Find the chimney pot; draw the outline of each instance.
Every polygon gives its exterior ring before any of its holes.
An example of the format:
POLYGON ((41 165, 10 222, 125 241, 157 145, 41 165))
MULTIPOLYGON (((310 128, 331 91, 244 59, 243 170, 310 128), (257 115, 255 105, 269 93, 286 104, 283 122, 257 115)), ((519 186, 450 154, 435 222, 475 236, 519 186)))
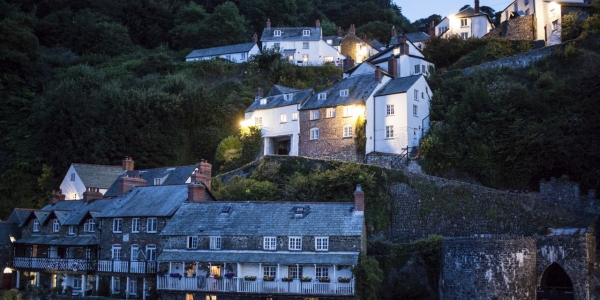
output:
POLYGON ((188 186, 188 197, 187 202, 204 202, 205 200, 206 187, 201 183, 200 182, 192 181, 188 186))
POLYGON ((197 170, 191 176, 191 182, 202 182, 207 189, 211 190, 211 181, 212 169, 212 165, 205 160, 201 160, 201 162, 197 164, 197 170))
POLYGON ((269 17, 266 23, 266 28, 271 28, 271 24, 270 19, 269 17))
POLYGON ((127 174, 124 174, 116 180, 118 180, 118 195, 122 195, 124 194, 133 187, 136 186, 146 186, 147 184, 145 180, 140 176, 142 175, 135 175, 131 177, 127 176, 127 174))
POLYGON ((320 28, 321 27, 320 24, 320 20, 316 20, 316 28, 320 28))
POLYGON ((352 56, 347 56, 347 58, 343 60, 343 71, 345 72, 350 69, 354 67, 354 60, 350 57, 352 56))
POLYGON ((88 187, 86 192, 84 192, 83 197, 83 201, 86 203, 90 202, 91 200, 102 199, 103 197, 102 193, 99 192, 99 188, 92 187, 88 187))
POLYGON ((364 200, 364 191, 362 191, 362 189, 360 185, 357 185, 356 190, 354 193, 354 207, 355 211, 360 211, 364 212, 364 205, 365 207, 364 200))
POLYGON ((356 32, 355 25, 353 24, 350 25, 349 34, 351 35, 355 35, 356 32))
POLYGON ((122 170, 127 171, 133 171, 134 169, 134 162, 132 158, 127 156, 126 156, 124 160, 122 162, 122 170))
POLYGON ((258 42, 257 33, 255 32, 252 38, 252 42, 255 43, 257 43, 258 42))
POLYGON ((342 37, 343 36, 343 32, 341 28, 342 27, 338 27, 338 29, 337 33, 339 37, 342 37))
POLYGON ((393 26, 391 30, 391 34, 392 38, 397 36, 397 29, 396 31, 395 26, 393 26))

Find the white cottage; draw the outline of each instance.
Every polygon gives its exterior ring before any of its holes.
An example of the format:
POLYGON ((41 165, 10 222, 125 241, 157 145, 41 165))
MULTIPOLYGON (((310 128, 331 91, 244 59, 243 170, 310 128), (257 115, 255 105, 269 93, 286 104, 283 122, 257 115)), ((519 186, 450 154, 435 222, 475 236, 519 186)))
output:
POLYGON ((255 41, 254 42, 241 44, 194 50, 186 57, 186 62, 214 59, 215 58, 221 58, 226 59, 232 62, 239 63, 248 62, 251 57, 260 53, 260 50, 255 41))
POLYGON ((454 35, 458 35, 465 39, 472 37, 477 38, 481 38, 491 30, 495 27, 494 26, 489 16, 485 13, 481 13, 479 4, 479 0, 475 0, 475 8, 469 7, 465 8, 455 15, 446 16, 439 24, 435 26, 435 30, 437 37, 445 38, 454 35))
POLYGON ((65 196, 66 200, 75 200, 82 199, 84 193, 89 188, 98 188, 100 193, 104 194, 113 183, 122 173, 124 169, 120 166, 95 165, 87 164, 77 164, 73 163, 69 168, 60 186, 60 188, 65 196))

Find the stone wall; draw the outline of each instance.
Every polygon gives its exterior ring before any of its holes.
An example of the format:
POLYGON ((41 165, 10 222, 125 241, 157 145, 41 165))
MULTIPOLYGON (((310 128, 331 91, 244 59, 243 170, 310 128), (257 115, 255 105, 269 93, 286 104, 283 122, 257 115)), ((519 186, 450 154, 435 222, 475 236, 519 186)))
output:
POLYGON ((442 274, 440 286, 440 299, 447 299, 535 299, 535 290, 536 284, 534 276, 536 268, 536 240, 532 238, 504 237, 462 237, 460 238, 445 238, 442 243, 442 274))
POLYGON ((557 180, 553 176, 549 182, 540 182, 540 194, 543 199, 550 201, 554 201, 567 203, 579 200, 580 192, 578 183, 572 182, 565 180, 557 180))
POLYGON ((515 18, 506 21, 501 24, 485 35, 484 34, 484 38, 505 38, 511 40, 537 40, 536 33, 536 27, 537 21, 534 13, 532 15, 515 18))
POLYGON ((510 68, 521 68, 526 67, 552 54, 556 48, 552 46, 542 48, 533 50, 528 52, 522 53, 508 57, 503 58, 493 61, 484 63, 477 66, 472 67, 464 69, 463 72, 465 75, 469 75, 478 70, 487 69, 507 67, 510 68))

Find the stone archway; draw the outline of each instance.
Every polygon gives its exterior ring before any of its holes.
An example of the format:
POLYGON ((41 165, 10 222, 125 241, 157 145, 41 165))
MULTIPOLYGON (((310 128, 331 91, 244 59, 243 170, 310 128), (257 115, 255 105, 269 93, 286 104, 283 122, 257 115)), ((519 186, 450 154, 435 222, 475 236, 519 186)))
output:
POLYGON ((539 287, 538 285, 536 300, 574 300, 574 294, 572 281, 564 269, 560 265, 553 261, 544 271, 541 277, 539 287))

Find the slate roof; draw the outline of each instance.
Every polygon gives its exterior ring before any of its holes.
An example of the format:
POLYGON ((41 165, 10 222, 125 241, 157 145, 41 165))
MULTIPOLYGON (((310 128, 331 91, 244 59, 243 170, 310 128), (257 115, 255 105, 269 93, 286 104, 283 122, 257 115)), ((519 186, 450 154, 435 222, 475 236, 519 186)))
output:
POLYGON ((42 224, 44 224, 49 216, 50 216, 51 212, 50 210, 46 211, 38 210, 40 211, 34 211, 33 213, 36 219, 42 224))
POLYGON ((87 217, 88 213, 92 214, 92 212, 96 213, 102 210, 109 205, 112 204, 112 199, 98 199, 86 203, 82 200, 72 200, 60 201, 52 205, 47 205, 41 210, 33 212, 41 223, 45 223, 47 218, 51 215, 51 212, 58 218, 61 225, 68 225, 79 226, 87 217))
POLYGON ((273 85, 273 86, 267 95, 267 97, 269 96, 273 96, 282 94, 293 93, 300 91, 301 90, 278 85, 273 85))
POLYGON ((375 89, 379 83, 374 78, 374 74, 366 74, 364 75, 359 75, 346 78, 328 89, 322 92, 327 94, 325 100, 318 100, 318 95, 321 93, 315 93, 303 104, 299 110, 305 110, 326 107, 333 107, 342 105, 346 105, 354 103, 365 102, 375 89), (340 96, 340 91, 348 88, 348 96, 344 97, 340 96))
POLYGON ((396 78, 389 81, 382 87, 378 90, 375 96, 382 96, 392 94, 403 93, 410 89, 422 75, 411 75, 413 76, 402 77, 396 78))
POLYGON ((188 189, 187 185, 170 185, 168 186, 136 186, 120 197, 113 199, 107 207, 98 214, 98 218, 127 217, 162 217, 171 216, 183 202, 187 200, 188 196, 188 189))
POLYGON ((86 164, 75 164, 71 164, 75 170, 85 186, 88 187, 94 187, 98 188, 105 189, 109 188, 114 181, 121 175, 123 171, 121 166, 94 165, 86 164))
POLYGON ((95 235, 81 235, 71 236, 49 235, 46 234, 42 235, 33 235, 29 237, 20 239, 16 241, 16 243, 27 244, 34 244, 57 245, 91 245, 98 244, 98 241, 95 235))
MULTIPOLYGON (((141 176, 146 182, 146 186, 154 186, 154 178, 166 178, 161 183, 161 185, 180 185, 185 183, 197 167, 196 165, 187 165, 189 166, 165 167, 163 168, 147 169, 128 171, 125 173, 130 177, 141 176)), ((104 195, 106 197, 118 197, 118 181, 115 179, 104 195)))
POLYGON ((249 52, 257 43, 248 43, 232 45, 224 46, 209 48, 193 50, 191 53, 186 56, 186 59, 203 57, 210 56, 216 56, 236 53, 249 52))
POLYGON ((322 35, 322 28, 308 27, 283 27, 281 28, 264 28, 261 38, 261 42, 266 42, 289 41, 317 41, 321 39, 322 35), (281 36, 274 36, 274 30, 281 30, 281 36), (310 35, 306 36, 303 36, 303 30, 310 30, 310 35))
POLYGON ((374 39, 369 42, 369 43, 371 46, 379 51, 381 51, 381 48, 386 48, 386 46, 377 40, 375 39, 374 39))
POLYGON ((340 46, 340 42, 342 39, 343 38, 337 35, 333 35, 335 36, 325 36, 322 38, 327 44, 327 40, 332 40, 331 46, 340 46))
POLYGON ((183 203, 159 235, 164 236, 212 235, 225 236, 296 236, 361 236, 364 214, 354 212, 354 203, 310 203, 288 202, 256 202, 221 202, 183 203), (304 207, 304 213, 299 217, 295 214, 298 207, 304 207), (228 213, 221 212, 227 207, 231 207, 228 213))
POLYGON ((347 265, 355 265, 358 261, 358 249, 356 253, 328 252, 322 252, 317 255, 313 252, 293 252, 243 251, 208 251, 164 250, 159 256, 157 261, 199 261, 245 263, 294 264, 324 264, 347 265))
POLYGON ((36 209, 19 208, 15 208, 11 214, 8 219, 8 221, 13 222, 20 226, 24 225, 24 224, 30 216, 35 210, 36 209))
POLYGON ((427 40, 430 38, 429 35, 423 32, 417 32, 413 33, 409 33, 405 34, 405 35, 409 41, 410 41, 413 43, 422 42, 427 40))
MULTIPOLYGON (((258 110, 270 109, 280 107, 299 104, 303 103, 314 93, 314 89, 308 89, 295 92, 291 100, 284 100, 284 94, 280 94, 273 96, 266 96, 267 102, 264 106, 260 104, 260 98, 256 99, 248 108, 245 112, 250 112, 258 110)), ((273 88, 269 93, 273 92, 273 88)), ((288 88, 283 89, 287 89, 292 90, 288 88)), ((280 88, 284 87, 279 86, 280 88)))
POLYGON ((475 12, 474 8, 470 7, 468 7, 458 12, 455 16, 456 18, 467 17, 471 17, 476 15, 475 12))

